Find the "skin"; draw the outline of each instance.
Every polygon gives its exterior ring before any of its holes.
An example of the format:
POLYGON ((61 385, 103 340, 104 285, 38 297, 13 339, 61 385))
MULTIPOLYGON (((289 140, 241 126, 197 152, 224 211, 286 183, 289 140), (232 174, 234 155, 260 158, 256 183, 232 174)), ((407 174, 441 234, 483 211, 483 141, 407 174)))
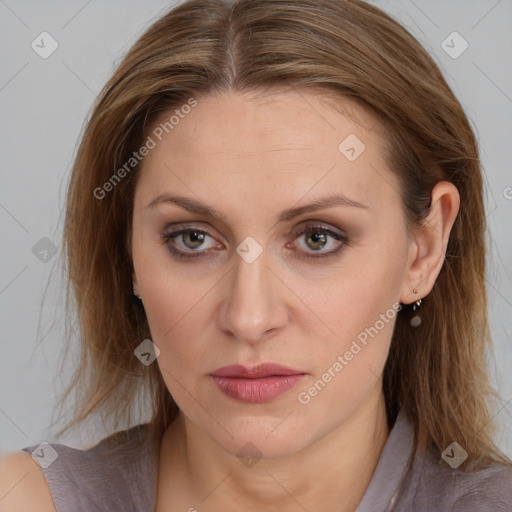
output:
POLYGON ((399 183, 383 158, 384 132, 370 113, 348 99, 338 99, 339 109, 314 92, 283 92, 255 97, 232 92, 198 97, 198 105, 146 156, 135 194, 132 243, 134 292, 141 296, 155 345, 162 351, 157 361, 168 388, 181 412, 164 436, 161 451, 157 510, 296 510, 353 511, 361 500, 389 434, 381 379, 395 320, 389 322, 307 406, 298 402, 298 393, 308 389, 348 349, 353 339, 396 303, 411 303, 429 293, 442 266, 449 233, 458 211, 459 197, 454 185, 441 181, 433 191, 433 204, 426 228, 408 232, 399 193, 399 183), (298 386, 264 405, 240 403, 221 393, 208 373, 228 364, 252 365, 261 362, 279 362, 308 374, 298 386), (285 222, 277 222, 278 212, 333 194, 343 194, 367 207, 337 206, 304 214, 285 222), (305 227, 310 220, 349 238, 336 257, 312 259, 299 258, 337 249, 341 243, 330 237, 318 251, 310 234, 294 236, 295 229, 305 227), (176 260, 163 242, 162 236, 184 228, 209 230, 203 242, 178 235, 170 245, 185 252, 209 251, 208 257, 187 261, 176 260), (172 203, 146 206, 163 192, 195 199, 214 208, 223 218, 192 213, 172 203), (339 143, 354 133, 367 147, 353 163, 338 150, 339 143), (235 250, 250 235, 263 247, 262 255, 249 264, 235 250), (250 441, 261 458, 249 468, 236 453, 250 441))
MULTIPOLYGON (((454 185, 442 181, 433 188, 431 211, 424 227, 408 231, 399 194, 399 183, 382 156, 385 132, 367 110, 349 100, 336 98, 337 108, 318 93, 302 91, 251 96, 233 93, 197 97, 198 104, 144 159, 135 195, 132 240, 134 293, 141 296, 159 356, 156 362, 181 413, 164 434, 159 457, 157 512, 173 510, 194 511, 354 511, 363 496, 389 434, 381 379, 395 320, 389 321, 307 405, 298 400, 349 348, 357 335, 372 325, 396 303, 408 304, 430 293, 444 261, 448 237, 459 208, 459 196, 454 185), (264 404, 240 403, 222 394, 208 374, 222 366, 238 363, 248 365, 274 361, 307 373, 297 387, 264 404), (341 194, 367 207, 333 206, 278 223, 278 212, 333 194, 341 194), (185 251, 210 251, 209 257, 184 262, 174 258, 164 242, 163 236, 184 227, 209 231, 202 245, 191 239, 175 238, 176 246, 185 251), (223 217, 192 213, 168 202, 151 208, 146 206, 164 192, 196 199, 215 208, 223 217), (355 134, 367 147, 355 161, 349 161, 337 147, 350 134, 355 134), (324 246, 309 233, 296 235, 311 222, 346 236, 346 245, 327 235, 324 246), (254 237, 264 251, 249 264, 235 250, 248 237, 254 237), (247 465, 236 453, 249 442, 259 452, 254 464, 247 465), (317 257, 338 247, 342 250, 330 259, 317 257), (311 253, 316 259, 300 258, 311 253)), ((2 511, 55 510, 41 470, 28 454, 19 452, 0 459, 0 491, 2 511)))

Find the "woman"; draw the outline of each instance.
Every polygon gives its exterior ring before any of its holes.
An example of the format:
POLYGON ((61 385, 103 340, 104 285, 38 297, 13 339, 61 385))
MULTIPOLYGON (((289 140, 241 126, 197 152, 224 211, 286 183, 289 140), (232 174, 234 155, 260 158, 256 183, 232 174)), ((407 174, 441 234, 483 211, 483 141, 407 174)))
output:
POLYGON ((84 452, 60 444, 31 446, 3 460, 3 510, 293 511, 427 511, 510 510, 512 506, 512 465, 494 444, 485 351, 488 342, 482 178, 476 141, 465 114, 431 58, 405 29, 378 9, 362 1, 191 0, 163 15, 136 43, 102 91, 85 131, 71 176, 64 234, 70 286, 76 300, 84 352, 71 390, 82 391, 71 427, 100 412, 131 424, 138 405, 151 409, 149 421, 113 434, 84 452))

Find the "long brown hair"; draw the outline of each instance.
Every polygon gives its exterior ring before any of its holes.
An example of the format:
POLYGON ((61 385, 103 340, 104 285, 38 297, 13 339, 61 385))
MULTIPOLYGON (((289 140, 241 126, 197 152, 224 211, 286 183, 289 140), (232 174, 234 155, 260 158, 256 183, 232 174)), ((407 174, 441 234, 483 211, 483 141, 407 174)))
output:
POLYGON ((387 129, 388 167, 400 177, 402 201, 409 225, 420 226, 428 212, 432 188, 440 179, 454 183, 461 197, 461 207, 449 240, 445 262, 432 292, 426 297, 422 310, 423 324, 412 328, 407 308, 399 314, 382 380, 389 417, 402 408, 418 430, 421 425, 433 446, 441 452, 455 440, 469 453, 469 460, 493 459, 507 461, 493 442, 495 428, 490 408, 497 395, 490 386, 485 356, 490 344, 484 274, 486 228, 482 190, 482 176, 477 143, 465 113, 431 57, 405 28, 379 9, 361 0, 188 0, 158 19, 135 43, 99 95, 84 131, 70 178, 63 240, 68 264, 67 308, 76 308, 81 344, 81 360, 75 375, 61 401, 61 406, 73 391, 78 392, 73 417, 60 434, 99 411, 114 417, 114 423, 131 420, 140 396, 149 399, 150 426, 160 435, 178 412, 155 363, 145 368, 134 355, 134 348, 151 335, 142 304, 132 294, 130 246, 134 191, 140 166, 125 167, 135 151, 143 145, 150 127, 163 112, 187 104, 191 98, 218 91, 262 92, 276 88, 321 89, 339 97, 349 97, 367 106, 387 129), (125 165, 121 180, 112 177, 125 165))

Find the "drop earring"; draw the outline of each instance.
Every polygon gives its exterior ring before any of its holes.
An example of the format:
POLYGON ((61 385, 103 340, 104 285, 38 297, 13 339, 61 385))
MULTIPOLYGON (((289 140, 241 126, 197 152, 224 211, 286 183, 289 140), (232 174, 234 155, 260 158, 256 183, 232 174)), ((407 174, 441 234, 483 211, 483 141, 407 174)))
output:
MULTIPOLYGON (((410 321, 410 325, 413 327, 418 327, 421 323, 421 318, 417 313, 416 315, 412 317, 410 321)), ((417 312, 415 311, 420 308, 422 303, 422 299, 417 299, 419 300, 415 301, 412 307, 413 312, 417 312)), ((417 294, 418 292, 415 288, 412 293, 417 294)))
POLYGON ((422 299, 420 299, 416 301, 413 305, 413 311, 415 311, 420 308, 422 303, 422 299))

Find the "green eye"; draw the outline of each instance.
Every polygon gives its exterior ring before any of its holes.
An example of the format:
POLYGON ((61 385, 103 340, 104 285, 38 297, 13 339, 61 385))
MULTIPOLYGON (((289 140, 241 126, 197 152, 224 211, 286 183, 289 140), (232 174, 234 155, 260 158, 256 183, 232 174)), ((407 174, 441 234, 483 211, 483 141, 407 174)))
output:
MULTIPOLYGON (((297 252, 297 257, 302 258, 320 258, 334 256, 338 254, 344 245, 348 245, 348 238, 321 225, 310 225, 302 229, 293 233, 293 240, 291 244, 287 244, 287 248, 296 248, 296 240, 302 239, 301 247, 297 252), (322 250, 330 245, 335 246, 330 250, 322 250)), ((176 259, 185 261, 200 258, 208 257, 213 250, 217 250, 223 245, 218 242, 205 247, 205 244, 208 238, 215 240, 207 231, 202 229, 189 228, 175 231, 162 236, 163 242, 171 253, 176 259), (203 250, 196 250, 201 247, 203 250)))

